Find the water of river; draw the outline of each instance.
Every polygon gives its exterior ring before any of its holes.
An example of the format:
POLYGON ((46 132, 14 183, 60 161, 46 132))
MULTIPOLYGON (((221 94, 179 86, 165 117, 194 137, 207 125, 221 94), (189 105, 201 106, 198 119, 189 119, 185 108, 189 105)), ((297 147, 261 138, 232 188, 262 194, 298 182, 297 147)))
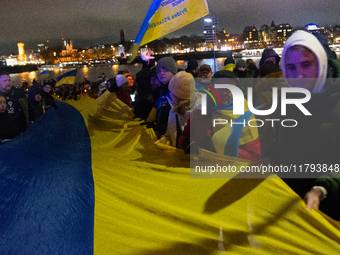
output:
MULTIPOLYGON (((99 76, 101 76, 103 72, 107 77, 111 78, 117 75, 119 71, 127 71, 131 73, 135 77, 138 72, 142 69, 142 64, 134 64, 132 65, 121 65, 105 66, 79 67, 77 73, 76 79, 76 83, 80 83, 83 82, 85 77, 91 81, 97 81, 99 76)), ((40 70, 32 72, 26 72, 15 74, 11 74, 12 84, 15 85, 21 85, 25 80, 30 84, 32 84, 33 79, 39 80, 39 76, 40 70)), ((48 70, 49 74, 49 79, 55 79, 59 76, 75 68, 48 70)), ((210 65, 214 74, 214 59, 203 59, 198 61, 199 66, 206 64, 210 65)), ((223 69, 223 65, 225 58, 217 58, 215 64, 216 62, 216 71, 223 69)), ((185 70, 187 61, 178 60, 177 63, 177 67, 185 70)), ((260 57, 253 57, 254 62, 258 65, 260 57)), ((236 58, 235 61, 237 62, 240 58, 236 58)))

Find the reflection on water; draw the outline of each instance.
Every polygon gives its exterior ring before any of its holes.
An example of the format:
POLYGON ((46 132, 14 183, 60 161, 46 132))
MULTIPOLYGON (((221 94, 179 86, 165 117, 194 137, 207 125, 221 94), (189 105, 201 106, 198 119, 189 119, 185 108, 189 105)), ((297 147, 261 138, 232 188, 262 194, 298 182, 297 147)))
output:
MULTIPOLYGON (((117 75, 119 71, 126 71, 130 73, 135 77, 138 72, 142 69, 142 64, 135 64, 133 65, 124 65, 102 66, 92 66, 88 67, 88 66, 79 67, 77 73, 76 79, 76 83, 80 83, 83 82, 85 77, 91 81, 95 81, 104 73, 109 79, 117 75)), ((39 80, 39 75, 40 71, 36 71, 34 72, 25 72, 17 74, 11 74, 12 84, 15 85, 21 85, 25 80, 31 85, 34 79, 39 80)), ((55 79, 59 76, 74 69, 75 68, 70 68, 66 69, 60 69, 48 70, 49 76, 50 77, 46 79, 55 79)), ((199 66, 206 64, 210 65, 214 73, 214 59, 203 59, 198 61, 199 66)), ((223 66, 225 58, 217 58, 215 63, 217 71, 223 69, 223 66)), ((179 60, 177 63, 178 68, 186 69, 186 65, 187 61, 179 60)), ((258 57, 254 57, 253 60, 258 65, 260 58, 258 57)), ((234 61, 237 62, 238 58, 234 61)))

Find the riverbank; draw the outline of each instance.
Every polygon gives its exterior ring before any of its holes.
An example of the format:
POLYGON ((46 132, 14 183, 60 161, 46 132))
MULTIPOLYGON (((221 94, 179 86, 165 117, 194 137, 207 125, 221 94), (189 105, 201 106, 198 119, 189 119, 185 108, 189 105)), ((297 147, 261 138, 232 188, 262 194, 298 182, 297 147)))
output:
POLYGON ((10 73, 10 74, 15 73, 30 72, 39 70, 38 69, 38 65, 33 65, 29 64, 31 65, 14 66, 4 66, 0 67, 0 71, 4 71, 10 73))
MULTIPOLYGON (((176 61, 181 60, 186 60, 193 59, 200 60, 205 59, 222 58, 226 58, 229 53, 228 51, 214 51, 216 52, 211 51, 207 51, 205 52, 194 52, 184 53, 168 54, 154 55, 156 61, 163 57, 173 57, 176 61)), ((241 50, 232 50, 234 58, 242 58, 241 50)), ((137 56, 132 62, 131 64, 142 63, 143 63, 143 61, 140 56, 137 56)), ((118 58, 119 64, 127 64, 128 58, 118 58)))

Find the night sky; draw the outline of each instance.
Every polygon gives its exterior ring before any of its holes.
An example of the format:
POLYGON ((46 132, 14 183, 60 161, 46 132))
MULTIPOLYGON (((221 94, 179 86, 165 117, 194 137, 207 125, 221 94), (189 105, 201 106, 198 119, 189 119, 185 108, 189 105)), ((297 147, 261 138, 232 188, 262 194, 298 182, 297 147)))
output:
MULTIPOLYGON (((12 0, 8 1, 2 0, 0 20, 1 27, 0 46, 0 54, 18 53, 16 43, 21 41, 25 43, 25 49, 34 48, 39 43, 45 43, 48 38, 50 46, 54 46, 61 41, 61 38, 70 38, 73 42, 75 48, 86 47, 99 43, 103 44, 119 42, 119 29, 125 29, 125 40, 134 39, 137 34, 146 13, 152 1, 148 0, 32 0, 12 0)), ((277 24, 284 23, 290 23, 292 27, 303 26, 309 23, 315 23, 321 26, 340 24, 340 0, 207 0, 209 8, 211 14, 215 15, 218 21, 218 30, 224 28, 229 33, 236 33, 241 34, 245 26, 253 25, 259 28, 264 24, 270 25, 272 20, 277 24)), ((203 18, 167 36, 171 38, 183 35, 203 35, 203 18)))

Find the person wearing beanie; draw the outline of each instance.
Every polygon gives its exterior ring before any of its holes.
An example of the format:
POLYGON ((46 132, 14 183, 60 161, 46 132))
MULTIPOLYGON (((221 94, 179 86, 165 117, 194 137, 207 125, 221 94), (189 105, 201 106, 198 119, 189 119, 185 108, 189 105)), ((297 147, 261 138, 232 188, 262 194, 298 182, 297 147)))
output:
POLYGON ((198 77, 197 69, 198 67, 198 63, 196 59, 190 59, 187 63, 187 69, 185 71, 192 74, 194 78, 198 77))
POLYGON ((194 78, 191 74, 184 71, 180 71, 170 80, 169 87, 170 95, 172 99, 172 107, 170 111, 168 121, 166 133, 156 142, 156 144, 161 143, 177 147, 177 141, 185 127, 190 116, 191 111, 196 101, 195 88, 195 83, 194 78))
POLYGON ((132 107, 132 103, 130 95, 129 85, 129 81, 124 75, 120 74, 119 73, 116 77, 107 81, 108 91, 116 93, 118 99, 122 101, 122 102, 126 104, 130 107, 132 107))
POLYGON ((162 57, 157 63, 156 68, 157 76, 162 85, 161 86, 160 96, 165 96, 168 92, 168 86, 169 82, 173 76, 177 73, 178 69, 177 71, 176 63, 174 59, 169 57, 162 57))
POLYGON ((231 54, 230 52, 229 57, 228 55, 224 62, 224 68, 222 69, 230 71, 234 71, 235 66, 236 67, 235 65, 235 61, 231 54))
POLYGON ((134 79, 131 73, 123 73, 123 74, 129 81, 128 85, 129 85, 131 95, 132 94, 134 94, 136 90, 136 86, 134 80, 134 79))
POLYGON ((167 85, 173 76, 177 73, 177 69, 175 60, 173 58, 167 57, 163 57, 157 62, 156 69, 158 78, 161 82, 162 84, 167 85))
POLYGON ((213 74, 212 75, 212 71, 210 65, 204 64, 201 67, 200 65, 199 72, 199 78, 211 78, 213 74))
POLYGON ((246 69, 246 61, 242 59, 239 59, 236 63, 236 69, 240 70, 241 71, 245 71, 246 69))
POLYGON ((248 71, 246 61, 242 59, 240 59, 236 62, 236 66, 234 70, 235 75, 239 78, 239 86, 241 89, 245 97, 246 98, 247 98, 248 90, 246 89, 250 88, 248 87, 253 88, 254 84, 254 80, 250 72, 248 71))
POLYGON ((157 101, 155 105, 151 111, 147 119, 149 126, 153 128, 158 138, 160 138, 166 132, 169 113, 171 108, 171 101, 172 101, 168 87, 169 82, 174 76, 177 72, 176 62, 173 58, 167 57, 163 57, 158 61, 156 66, 157 76, 161 83, 160 92, 157 101))
MULTIPOLYGON (((330 166, 339 162, 339 156, 338 149, 340 142, 339 122, 340 116, 340 83, 327 78, 328 65, 329 61, 327 54, 324 48, 317 38, 312 34, 302 30, 298 30, 291 35, 284 45, 281 62, 283 76, 288 86, 308 89, 311 93, 311 99, 302 105, 309 111, 311 115, 305 116, 296 106, 287 107, 287 113, 284 119, 293 119, 299 124, 291 128, 285 128, 279 125, 276 138, 277 144, 271 148, 265 158, 256 163, 266 165, 269 163, 272 165, 281 165, 285 166, 292 165, 317 164, 330 166)), ((330 172, 324 173, 320 173, 320 175, 299 175, 299 179, 288 176, 278 175, 299 195, 305 199, 307 209, 319 209, 335 220, 340 220, 340 178, 339 173, 330 172)), ((291 99, 295 94, 290 94, 291 99)), ((306 168, 302 170, 305 172, 306 168)))

